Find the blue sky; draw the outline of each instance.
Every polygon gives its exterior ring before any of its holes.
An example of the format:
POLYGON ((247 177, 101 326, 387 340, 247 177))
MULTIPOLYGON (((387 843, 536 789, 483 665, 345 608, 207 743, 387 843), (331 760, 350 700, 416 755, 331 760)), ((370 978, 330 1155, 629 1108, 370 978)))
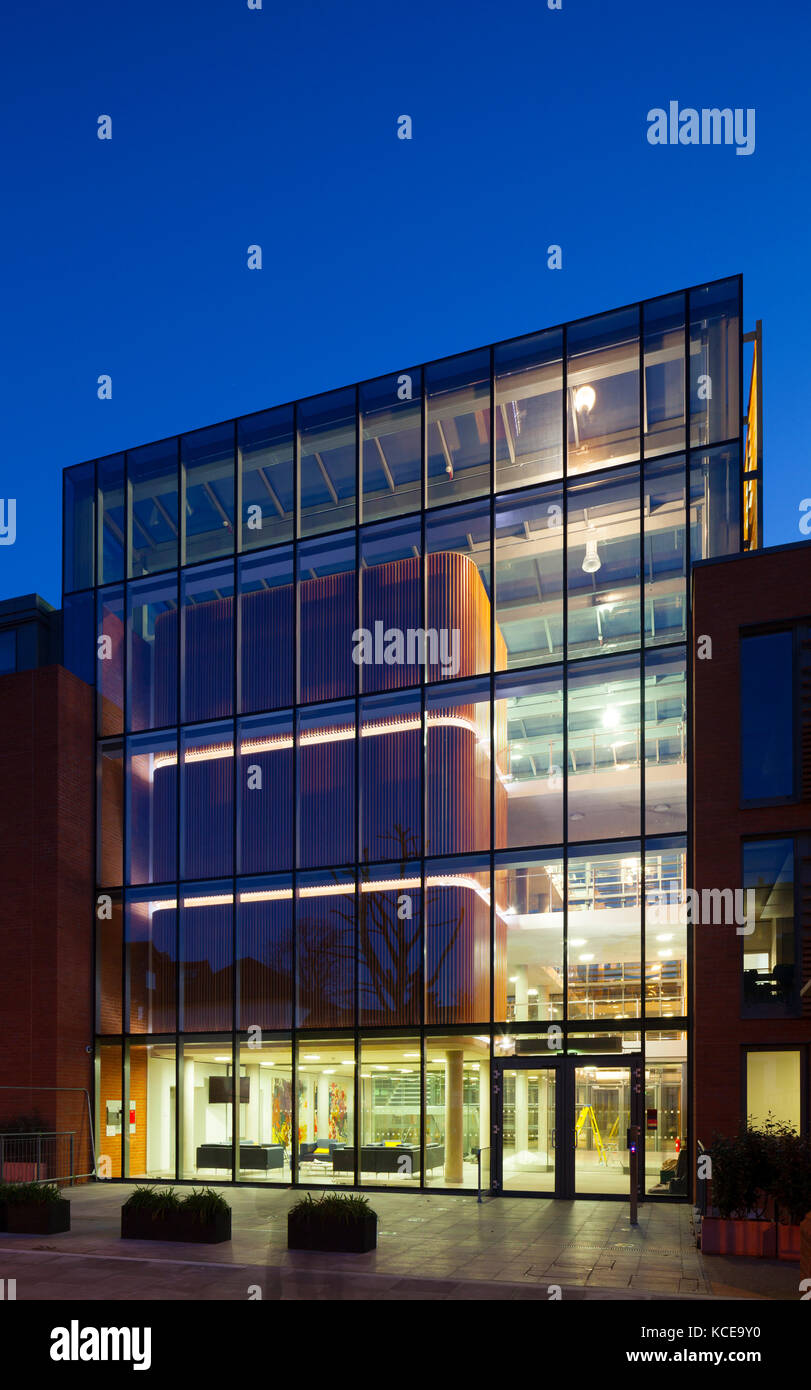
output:
POLYGON ((61 470, 67 465, 217 420, 697 282, 743 271, 746 329, 763 319, 765 373, 766 543, 800 541, 798 503, 811 494, 808 445, 798 438, 808 392, 809 52, 809 11, 742 2, 562 0, 563 10, 517 0, 496 7, 473 0, 385 5, 350 1, 248 9, 246 0, 59 4, 46 0, 8 16, 0 98, 4 132, 2 448, 0 496, 17 498, 17 544, 0 548, 0 598, 35 590, 60 603, 61 470), (675 98, 684 106, 756 108, 756 152, 741 158, 729 147, 650 147, 646 112, 675 98), (263 271, 247 270, 247 246, 263 246, 263 271), (547 270, 548 244, 563 246, 563 270, 547 270), (98 115, 112 116, 113 140, 97 140, 98 115), (413 117, 413 140, 396 139, 400 114, 413 117), (97 399, 97 377, 112 376, 112 400, 97 399))

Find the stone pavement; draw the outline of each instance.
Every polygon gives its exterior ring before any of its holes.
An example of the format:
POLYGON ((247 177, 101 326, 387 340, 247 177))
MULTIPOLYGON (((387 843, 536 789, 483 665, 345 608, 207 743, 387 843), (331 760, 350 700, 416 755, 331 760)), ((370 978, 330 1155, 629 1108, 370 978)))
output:
POLYGON ((696 1249, 689 1206, 646 1203, 639 1207, 639 1228, 631 1228, 625 1203, 504 1198, 479 1204, 469 1195, 367 1193, 380 1218, 378 1250, 365 1255, 291 1252, 286 1249, 286 1211, 299 1194, 288 1189, 222 1189, 233 1210, 232 1242, 211 1246, 120 1239, 120 1208, 131 1186, 96 1183, 65 1191, 72 1204, 72 1231, 51 1237, 0 1235, 0 1277, 17 1279, 17 1299, 150 1299, 167 1300, 248 1299, 253 1285, 268 1299, 549 1300, 549 1285, 560 1285, 564 1299, 733 1298, 798 1299, 799 1266, 776 1261, 706 1258, 696 1249))

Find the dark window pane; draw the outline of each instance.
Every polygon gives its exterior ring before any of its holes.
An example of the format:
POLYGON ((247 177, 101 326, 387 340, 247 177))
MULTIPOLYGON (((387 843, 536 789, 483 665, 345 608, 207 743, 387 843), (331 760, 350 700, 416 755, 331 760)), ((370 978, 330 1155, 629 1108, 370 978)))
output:
MULTIPOLYGON (((297 958, 297 995, 296 1022, 298 1027, 340 1027, 354 1024, 355 1015, 356 899, 354 880, 348 874, 300 875, 297 881, 296 932, 297 958)), ((313 1053, 320 1051, 314 1044, 313 1053)))
POLYGON ((422 373, 418 369, 362 384, 360 388, 363 488, 362 518, 367 521, 419 510, 421 494, 422 420, 422 373))
POLYGON ((743 846, 743 878, 746 895, 746 934, 742 936, 744 995, 744 1012, 754 1016, 788 1014, 796 1012, 796 941, 794 869, 794 842, 791 838, 774 840, 745 842, 743 846))
POLYGON ((216 1032, 230 1030, 232 1026, 233 898, 230 887, 225 891, 217 884, 197 884, 194 890, 186 890, 183 896, 180 921, 181 961, 180 1000, 181 1006, 180 1029, 191 1032, 216 1032))
POLYGON ((231 562, 187 571, 181 576, 183 691, 181 717, 184 722, 229 715, 233 708, 233 569, 231 562))
POLYGON ((304 867, 350 863, 355 857, 354 817, 355 813, 354 779, 355 725, 354 704, 346 703, 312 708, 299 714, 298 757, 298 863, 304 867))
POLYGON ((169 577, 135 582, 128 585, 129 627, 129 728, 135 731, 174 724, 177 719, 177 686, 178 676, 177 653, 178 628, 177 619, 177 578, 175 574, 169 577))
POLYGON ((288 706, 293 703, 294 637, 293 631, 295 607, 292 548, 284 547, 244 559, 239 562, 239 591, 241 710, 246 713, 288 706))
POLYGON ((96 1026, 99 1033, 118 1034, 124 1031, 123 1018, 123 942, 124 910, 120 895, 113 897, 110 919, 96 921, 96 1026))
POLYGON ((354 534, 302 544, 298 550, 300 639, 299 666, 299 697, 302 702, 335 698, 354 694, 357 668, 353 660, 354 643, 353 635, 356 625, 356 567, 354 534))
POLYGON ((490 926, 491 908, 490 873, 486 861, 480 858, 475 860, 447 860, 426 862, 425 896, 425 1023, 464 1023, 488 1019, 490 1011, 490 926))
POLYGON ((177 785, 177 754, 176 735, 139 735, 128 740, 127 797, 128 842, 127 847, 127 882, 137 884, 166 882, 176 879, 177 785))
POLYGON ((99 734, 103 737, 123 732, 125 627, 124 622, 124 591, 122 586, 97 592, 97 647, 98 667, 97 690, 97 723, 99 734))
MULTIPOLYGON (((486 680, 459 684, 449 684, 432 689, 426 700, 426 853, 454 854, 488 849, 490 840, 490 710, 489 689, 486 680)), ((503 784, 498 780, 496 788, 497 817, 501 817, 506 796, 503 784)))
POLYGON ((124 794, 124 767, 123 748, 121 741, 99 744, 98 801, 97 882, 103 886, 114 886, 123 883, 123 851, 124 835, 123 816, 124 794))
POLYGON ((402 860, 418 855, 421 830, 420 800, 421 726, 419 692, 410 695, 373 697, 361 702, 360 779, 361 811, 361 860, 402 860))
POLYGON ((177 908, 173 887, 160 897, 143 893, 128 894, 126 910, 127 989, 129 1031, 133 1033, 163 1033, 176 1031, 177 908))
POLYGON ((293 897, 289 879, 243 879, 238 886, 237 910, 238 1028, 243 1031, 256 1026, 265 1029, 291 1028, 293 1013, 292 927, 293 917, 293 897))
POLYGON ((98 539, 97 584, 105 584, 123 580, 125 576, 125 556, 126 548, 125 525, 125 457, 123 453, 98 460, 98 517, 99 535, 98 539))
POLYGON ((238 459, 242 481, 242 502, 240 550, 245 551, 291 539, 293 534, 294 496, 293 458, 294 451, 293 407, 288 406, 241 418, 238 422, 238 459))
POLYGON ((292 713, 287 712, 239 721, 239 761, 237 771, 239 819, 238 842, 238 873, 275 872, 293 867, 293 728, 292 713))
POLYGON ((372 1026, 387 1024, 400 1025, 420 1022, 420 990, 422 943, 422 895, 419 862, 408 864, 404 858, 398 866, 376 866, 363 872, 358 907, 358 951, 360 1023, 372 1026))
POLYGON ((793 634, 789 631, 742 637, 740 645, 741 687, 742 793, 743 800, 753 801, 792 796, 794 792, 794 703, 793 634))
POLYGON ((230 723, 208 725, 182 732, 181 827, 181 879, 198 879, 204 875, 223 876, 232 873, 233 811, 233 729, 230 723))
POLYGON ((93 592, 66 597, 63 604, 63 658, 65 667, 91 686, 95 685, 97 661, 95 603, 93 592))
MULTIPOLYGON (((427 558, 427 627, 430 638, 426 660, 426 677, 429 681, 485 673, 490 667, 490 615, 491 593, 490 562, 490 513, 488 503, 477 503, 431 514, 426 520, 425 539, 427 558)), ((496 666, 503 667, 506 663, 504 640, 497 632, 496 666)))
POLYGON ((178 446, 176 437, 127 452, 127 470, 131 525, 131 552, 129 573, 132 578, 177 566, 179 550, 178 471, 178 446))
POLYGON ((234 494, 235 490, 234 427, 232 421, 225 424, 181 436, 181 471, 184 503, 183 520, 184 563, 212 560, 234 552, 234 494))
POLYGON ((409 647, 409 631, 414 635, 421 626, 420 521, 402 520, 368 528, 361 535, 361 624, 363 635, 357 651, 362 660, 360 667, 362 689, 366 691, 393 689, 420 683, 423 671, 414 639, 409 647))
POLYGON ((94 570, 95 464, 89 463, 66 470, 64 476, 64 591, 69 592, 90 587, 94 582, 94 570))

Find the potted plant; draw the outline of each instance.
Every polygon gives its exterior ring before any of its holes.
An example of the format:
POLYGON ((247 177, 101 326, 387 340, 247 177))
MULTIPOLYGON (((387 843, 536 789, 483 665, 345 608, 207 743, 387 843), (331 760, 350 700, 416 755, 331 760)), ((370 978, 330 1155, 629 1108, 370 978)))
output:
POLYGON ((316 1200, 309 1194, 302 1197, 288 1212, 288 1249, 328 1251, 348 1253, 364 1253, 375 1249, 377 1242, 377 1213, 371 1209, 365 1197, 344 1194, 328 1193, 316 1200))
POLYGON ((143 1186, 135 1189, 121 1209, 121 1239, 150 1239, 204 1243, 219 1243, 231 1239, 231 1209, 223 1197, 211 1189, 195 1190, 182 1200, 172 1189, 157 1190, 152 1186, 143 1186))
POLYGON ((12 1234, 55 1234, 70 1230, 70 1203, 60 1195, 59 1189, 54 1184, 36 1183, 0 1183, 0 1231, 12 1234))
POLYGON ((766 1219, 769 1195, 773 1191, 776 1168, 776 1146, 774 1137, 768 1128, 757 1130, 744 1125, 733 1137, 715 1135, 709 1151, 712 1162, 712 1201, 719 1215, 704 1216, 701 1228, 701 1249, 704 1254, 737 1254, 751 1256, 774 1256, 776 1248, 775 1222, 766 1219))
POLYGON ((799 1261, 801 1244, 800 1227, 804 1218, 811 1209, 811 1142, 788 1125, 773 1125, 777 1157, 773 1190, 777 1219, 777 1258, 790 1261, 799 1261))

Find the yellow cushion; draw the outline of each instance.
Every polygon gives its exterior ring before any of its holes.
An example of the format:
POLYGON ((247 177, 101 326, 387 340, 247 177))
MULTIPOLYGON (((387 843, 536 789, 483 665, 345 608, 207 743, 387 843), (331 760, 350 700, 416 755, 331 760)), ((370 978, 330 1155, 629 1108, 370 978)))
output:
POLYGON ((384 1141, 386 1147, 398 1147, 402 1146, 403 1141, 397 1140, 391 1141, 384 1141))
POLYGON ((315 1148, 313 1151, 314 1154, 323 1155, 329 1154, 330 1150, 324 1146, 319 1148, 315 1148))

